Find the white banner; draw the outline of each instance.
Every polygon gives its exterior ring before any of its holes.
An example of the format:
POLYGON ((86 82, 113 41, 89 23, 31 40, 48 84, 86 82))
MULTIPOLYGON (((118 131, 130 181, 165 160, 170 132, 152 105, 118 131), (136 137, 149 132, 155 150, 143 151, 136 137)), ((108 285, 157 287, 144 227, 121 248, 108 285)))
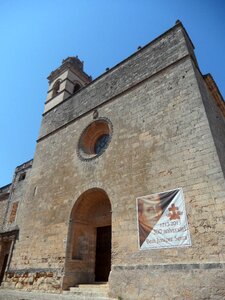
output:
POLYGON ((184 198, 182 188, 171 190, 166 192, 139 197, 137 199, 138 224, 139 240, 139 244, 140 250, 169 248, 191 246, 191 241, 186 214, 184 198))

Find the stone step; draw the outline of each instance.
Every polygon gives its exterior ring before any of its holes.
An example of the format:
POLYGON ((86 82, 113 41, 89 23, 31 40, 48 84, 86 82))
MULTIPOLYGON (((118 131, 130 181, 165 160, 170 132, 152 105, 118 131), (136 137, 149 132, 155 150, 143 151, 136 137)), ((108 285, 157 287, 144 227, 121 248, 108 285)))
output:
MULTIPOLYGON (((107 296, 105 297, 99 296, 95 296, 91 295, 93 296, 82 294, 84 295, 79 295, 72 293, 68 292, 68 293, 63 292, 64 296, 66 297, 71 297, 67 300, 114 300, 118 300, 118 298, 111 298, 107 296), (74 298, 71 298, 72 297, 74 298)), ((68 298, 64 299, 66 300, 68 298)))
POLYGON ((71 292, 82 291, 80 292, 84 291, 82 292, 88 291, 99 292, 97 291, 102 292, 108 292, 108 285, 100 285, 102 286, 94 285, 89 285, 81 284, 83 285, 79 285, 75 287, 71 287, 70 290, 71 292))
POLYGON ((85 290, 73 289, 74 290, 70 290, 70 294, 83 295, 96 296, 100 295, 98 296, 108 296, 108 291, 91 290, 85 289, 85 290))
POLYGON ((96 300, 114 300, 111 298, 109 298, 108 293, 108 283, 106 282, 98 283, 86 284, 79 284, 79 285, 75 287, 71 287, 69 291, 66 292, 67 296, 68 294, 72 295, 76 295, 76 299, 82 299, 87 300, 91 299, 96 300))
POLYGON ((84 289, 89 288, 95 288, 104 289, 108 289, 108 282, 97 282, 99 283, 84 284, 80 284, 76 287, 82 288, 86 288, 84 289))

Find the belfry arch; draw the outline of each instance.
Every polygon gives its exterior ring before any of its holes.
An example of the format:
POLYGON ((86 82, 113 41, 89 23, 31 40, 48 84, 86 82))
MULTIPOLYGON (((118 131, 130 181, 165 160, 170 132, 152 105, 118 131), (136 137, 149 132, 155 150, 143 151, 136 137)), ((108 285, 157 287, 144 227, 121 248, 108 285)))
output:
POLYGON ((67 243, 65 267, 65 273, 63 283, 63 289, 82 283, 91 283, 101 281, 107 281, 111 267, 111 203, 105 191, 98 188, 94 188, 86 191, 78 198, 73 207, 71 212, 68 232, 67 243))

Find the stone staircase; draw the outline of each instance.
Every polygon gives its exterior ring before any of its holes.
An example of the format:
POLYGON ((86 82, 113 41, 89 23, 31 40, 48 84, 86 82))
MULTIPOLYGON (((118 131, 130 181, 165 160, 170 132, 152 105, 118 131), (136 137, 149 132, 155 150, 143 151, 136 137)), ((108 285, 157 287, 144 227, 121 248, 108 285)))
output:
POLYGON ((104 282, 97 282, 99 283, 87 284, 79 284, 79 285, 75 287, 71 287, 69 291, 64 291, 63 294, 72 295, 77 296, 73 299, 82 300, 118 300, 114 298, 110 298, 108 295, 109 288, 108 287, 108 283, 104 282))

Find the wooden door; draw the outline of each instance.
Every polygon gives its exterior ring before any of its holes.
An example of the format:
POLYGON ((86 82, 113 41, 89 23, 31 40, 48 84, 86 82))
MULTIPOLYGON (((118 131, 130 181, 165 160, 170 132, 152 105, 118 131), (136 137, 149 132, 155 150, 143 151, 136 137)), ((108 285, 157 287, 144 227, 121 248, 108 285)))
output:
POLYGON ((96 249, 96 253, 95 272, 95 281, 108 281, 109 271, 110 273, 111 267, 111 226, 106 226, 104 227, 97 227, 96 249))
POLYGON ((0 286, 2 282, 4 277, 5 270, 7 265, 8 257, 10 255, 6 254, 4 257, 4 258, 1 270, 0 271, 0 286))

